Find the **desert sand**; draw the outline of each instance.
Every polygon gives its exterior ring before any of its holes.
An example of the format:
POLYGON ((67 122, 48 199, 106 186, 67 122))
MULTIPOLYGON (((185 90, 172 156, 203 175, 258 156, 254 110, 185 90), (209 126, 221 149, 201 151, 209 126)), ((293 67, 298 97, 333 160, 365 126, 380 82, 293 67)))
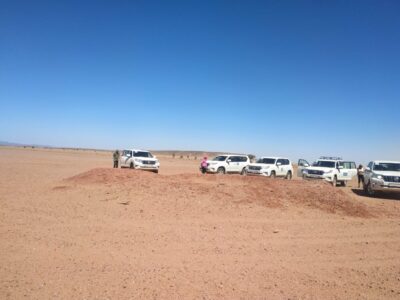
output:
POLYGON ((400 196, 386 196, 379 198, 366 198, 353 182, 347 187, 334 188, 323 182, 263 178, 235 175, 200 175, 198 169, 199 161, 160 156, 161 166, 160 174, 127 169, 112 169, 111 153, 102 152, 47 149, 30 149, 1 147, 0 152, 0 227, 1 233, 0 256, 0 299, 295 299, 400 299, 400 196))

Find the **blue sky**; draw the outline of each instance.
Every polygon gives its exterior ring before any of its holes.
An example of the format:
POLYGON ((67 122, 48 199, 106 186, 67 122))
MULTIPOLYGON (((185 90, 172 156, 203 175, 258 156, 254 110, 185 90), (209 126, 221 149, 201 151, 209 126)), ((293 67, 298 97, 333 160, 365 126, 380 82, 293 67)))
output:
POLYGON ((214 150, 272 155, 285 155, 295 160, 300 157, 313 158, 322 155, 337 155, 363 162, 373 159, 400 159, 400 2, 396 1, 0 1, 0 140, 60 146, 110 148, 134 147, 155 149, 214 150))

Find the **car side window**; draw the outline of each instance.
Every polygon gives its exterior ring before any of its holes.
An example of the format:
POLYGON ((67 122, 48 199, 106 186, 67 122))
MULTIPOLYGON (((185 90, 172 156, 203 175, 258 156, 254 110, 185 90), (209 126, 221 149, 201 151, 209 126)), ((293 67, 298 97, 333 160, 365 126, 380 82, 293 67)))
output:
POLYGON ((243 158, 242 156, 240 161, 243 162, 247 162, 248 158, 243 156, 243 158))
POLYGON ((230 158, 231 162, 238 162, 238 157, 236 156, 231 156, 230 158))
POLYGON ((367 166, 371 171, 372 169, 373 162, 369 162, 368 166, 367 166))
POLYGON ((283 159, 283 165, 289 165, 289 160, 287 159, 283 159))
POLYGON ((282 159, 278 159, 276 164, 281 163, 281 165, 284 165, 284 160, 282 159))

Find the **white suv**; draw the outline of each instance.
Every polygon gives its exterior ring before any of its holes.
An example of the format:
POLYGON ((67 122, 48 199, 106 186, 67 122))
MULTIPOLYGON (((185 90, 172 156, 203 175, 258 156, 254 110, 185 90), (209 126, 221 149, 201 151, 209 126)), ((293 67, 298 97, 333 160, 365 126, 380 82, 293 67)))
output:
POLYGON ((293 169, 290 159, 278 157, 260 157, 257 162, 251 164, 247 167, 246 172, 249 175, 254 175, 269 176, 273 178, 278 176, 283 177, 287 179, 292 179, 293 169))
POLYGON ((132 149, 134 150, 123 150, 120 159, 120 164, 121 168, 125 167, 129 167, 133 169, 143 169, 150 170, 156 173, 158 173, 160 166, 159 160, 148 151, 142 150, 138 150, 132 149))
POLYGON ((368 165, 364 172, 364 188, 365 192, 369 195, 373 195, 377 191, 395 191, 400 192, 400 162, 392 161, 371 161, 368 165))
POLYGON ((244 175, 246 171, 246 167, 249 165, 250 161, 249 157, 246 155, 221 155, 207 161, 207 172, 223 174, 228 173, 239 173, 244 175))
POLYGON ((344 161, 340 158, 336 157, 320 157, 312 166, 305 160, 301 158, 298 162, 298 168, 297 175, 303 177, 303 179, 322 179, 332 183, 333 186, 336 186, 339 181, 343 187, 344 185, 356 175, 357 175, 357 171, 355 162, 348 161, 344 161))

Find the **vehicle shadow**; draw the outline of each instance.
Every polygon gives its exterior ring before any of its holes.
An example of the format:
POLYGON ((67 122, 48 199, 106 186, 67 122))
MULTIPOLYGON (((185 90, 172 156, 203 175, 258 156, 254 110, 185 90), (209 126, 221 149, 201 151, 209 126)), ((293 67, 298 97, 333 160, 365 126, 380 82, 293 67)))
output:
POLYGON ((351 188, 352 192, 357 195, 362 197, 373 198, 378 198, 384 200, 396 200, 400 201, 400 193, 398 192, 381 192, 377 191, 372 197, 368 196, 362 189, 351 188))

